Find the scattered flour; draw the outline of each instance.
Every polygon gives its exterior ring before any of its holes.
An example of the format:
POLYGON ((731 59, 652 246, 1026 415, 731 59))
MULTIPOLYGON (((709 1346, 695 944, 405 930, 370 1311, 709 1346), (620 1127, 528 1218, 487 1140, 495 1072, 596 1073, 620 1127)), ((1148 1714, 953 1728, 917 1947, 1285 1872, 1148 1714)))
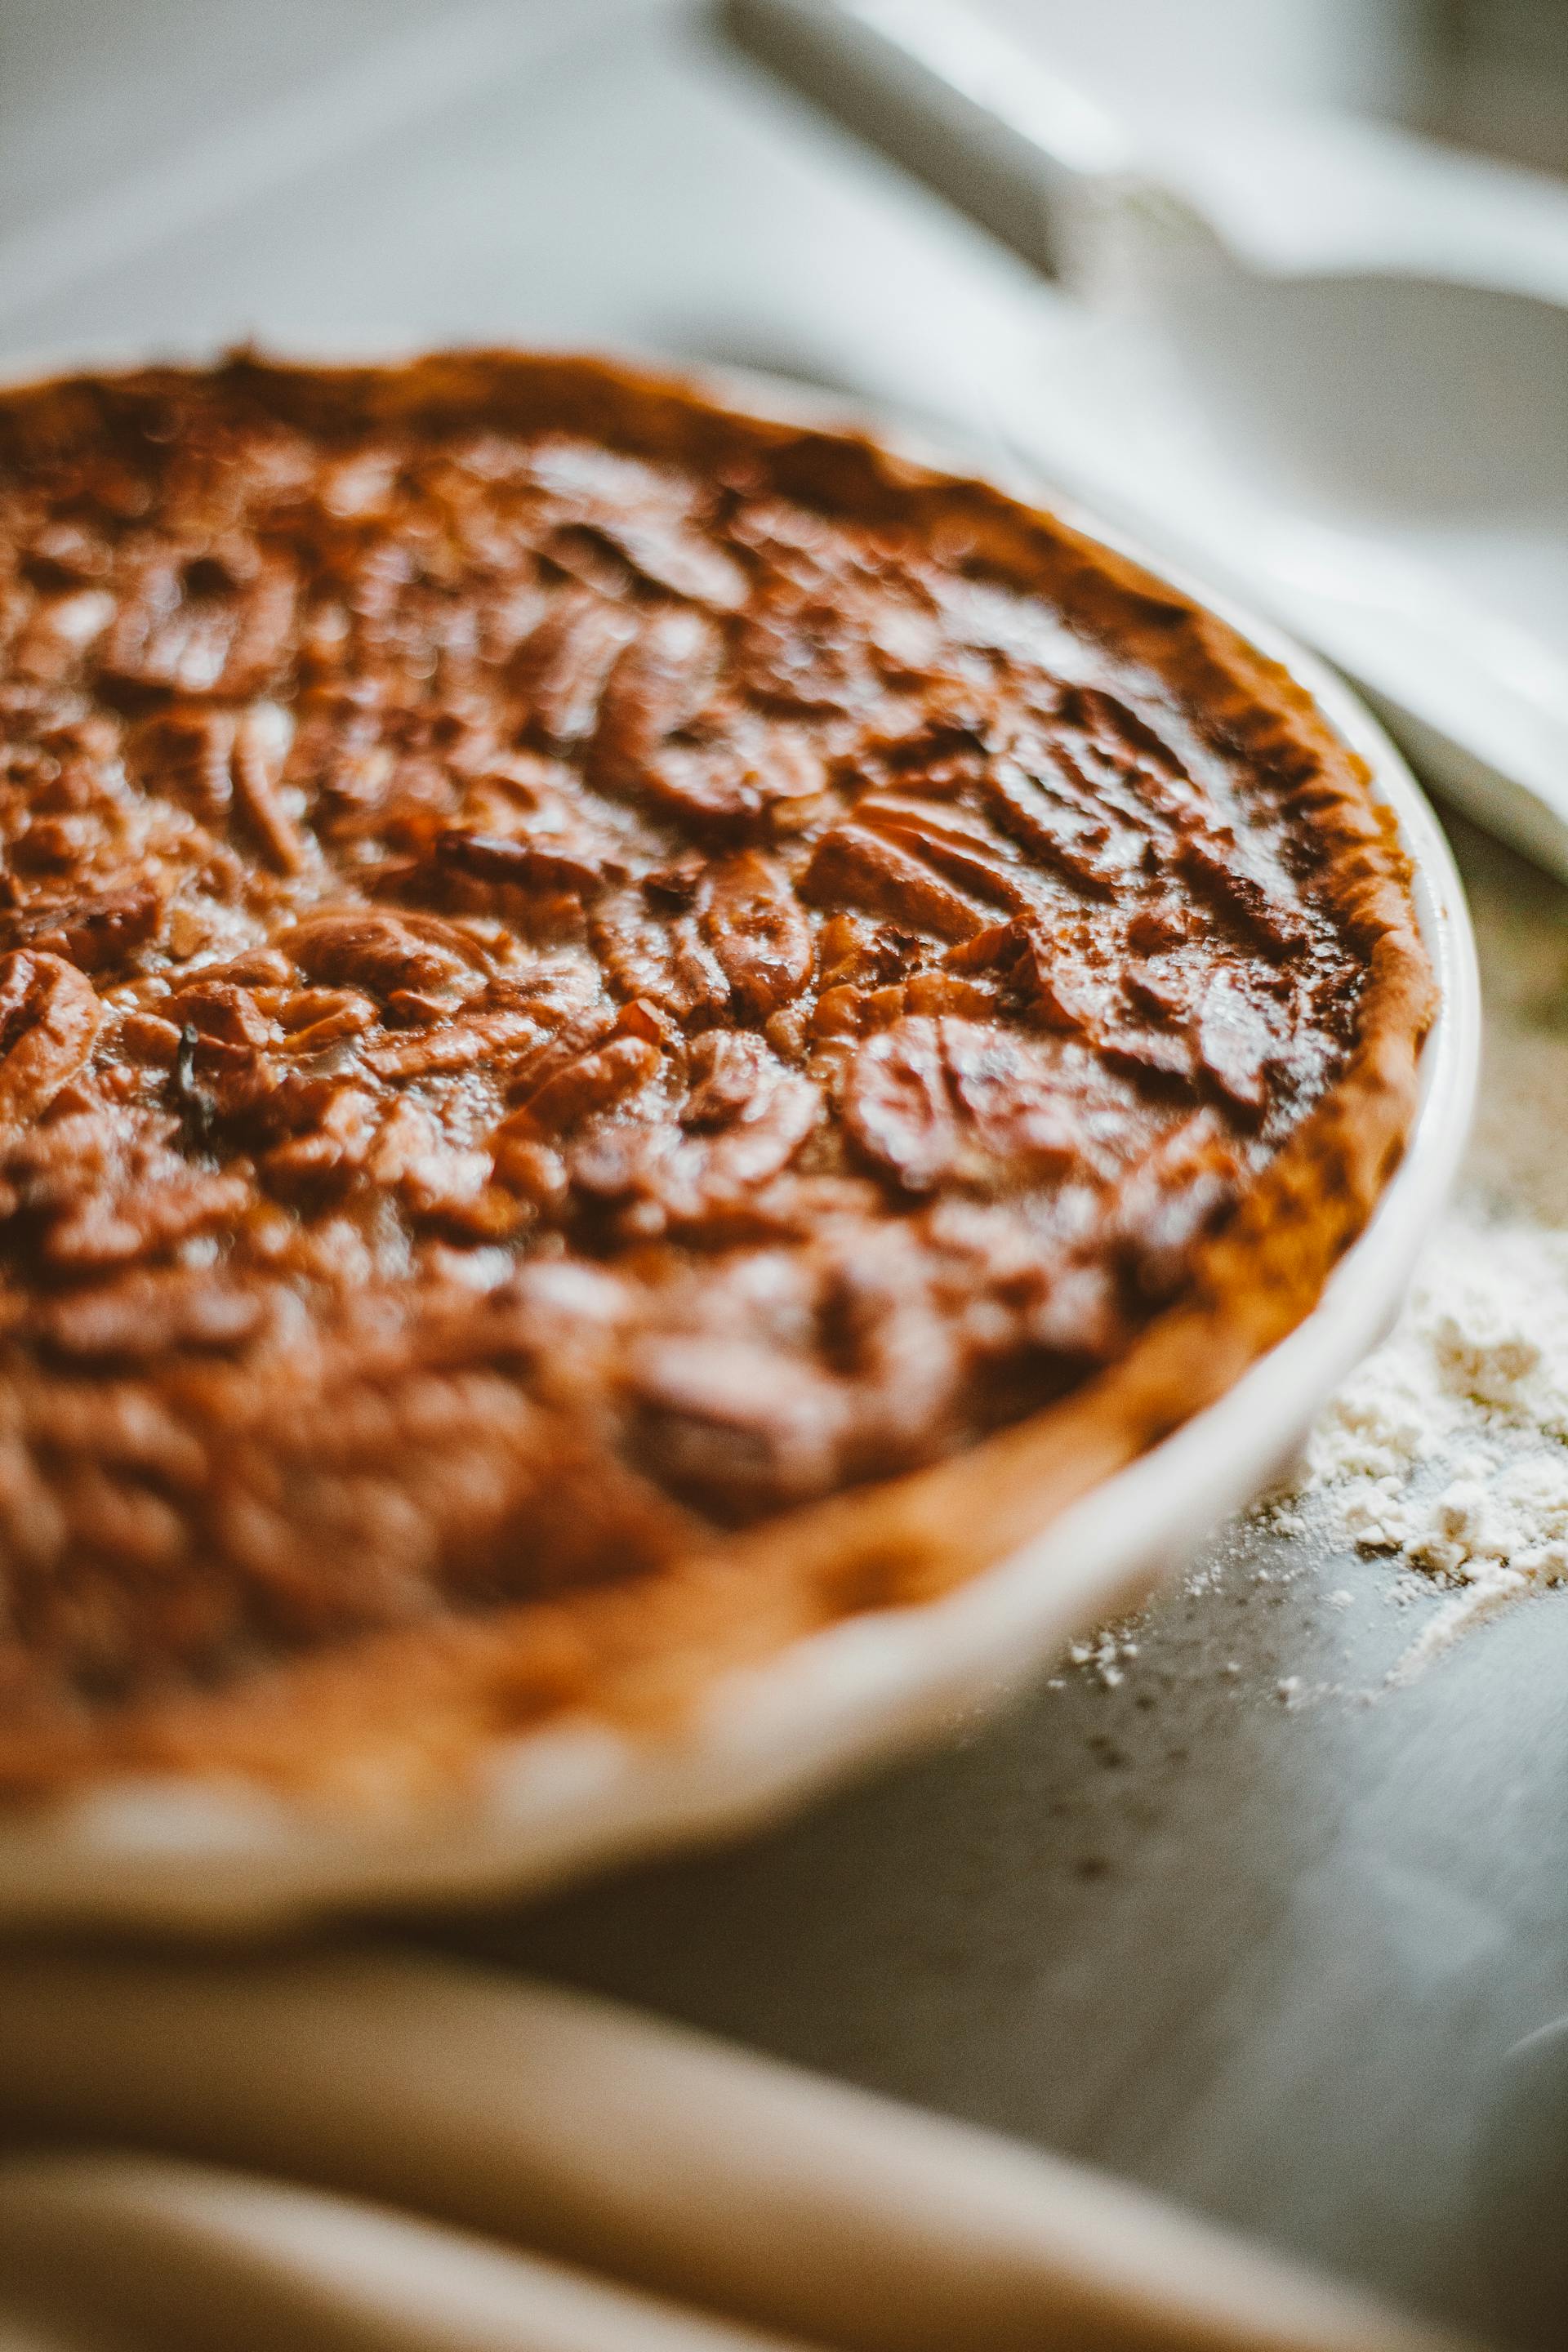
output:
POLYGON ((1071 1664, 1090 1671, 1106 1688, 1115 1689, 1124 1681, 1126 1663, 1137 1658, 1139 1644, 1121 1624, 1100 1629, 1093 1636, 1069 1643, 1067 1654, 1071 1664))
POLYGON ((1468 1624, 1532 1589, 1568 1580, 1568 1232, 1519 1221, 1492 1224, 1458 1214, 1449 1219, 1424 1263, 1406 1311, 1391 1339, 1359 1369, 1317 1424, 1299 1487, 1274 1506, 1289 1518, 1314 1497, 1342 1535, 1369 1551, 1384 1551, 1454 1589, 1453 1596, 1394 1672, 1405 1680, 1468 1624))

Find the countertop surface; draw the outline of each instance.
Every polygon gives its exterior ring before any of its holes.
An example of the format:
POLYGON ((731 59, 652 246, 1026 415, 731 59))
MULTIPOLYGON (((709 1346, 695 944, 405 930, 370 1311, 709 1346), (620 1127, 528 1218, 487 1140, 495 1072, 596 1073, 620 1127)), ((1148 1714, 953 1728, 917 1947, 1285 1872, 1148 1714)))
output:
MULTIPOLYGON (((1440 2317, 1523 2346, 1561 2342, 1568 2279, 1568 1592, 1550 1592, 1475 1629, 1408 1685, 1384 1680, 1439 1599, 1371 1559, 1247 1521, 1224 1530, 1131 1632, 1132 1653, 1061 1670, 1008 1714, 736 1851, 643 1870, 545 1906, 444 1936, 1112 2168, 1440 2317)), ((644 0, 433 9, 411 0, 281 0, 268 12, 214 0, 199 15, 167 0, 75 18, 93 48, 63 80, 28 50, 22 11, 0 108, 0 356, 203 349, 239 337, 310 348, 524 337, 758 365, 885 404, 987 455, 990 372, 1026 364, 1039 293, 1022 266, 721 50, 697 9, 644 0)), ((1568 1223, 1568 1166, 1542 1106, 1568 1105, 1568 898, 1458 824, 1452 828, 1481 936, 1489 1052, 1469 1181, 1496 1203, 1568 1223)), ((1282 247, 1306 240, 1300 193, 1331 152, 1338 198, 1314 214, 1318 245, 1370 235, 1357 185, 1384 189, 1389 247, 1434 235, 1449 203, 1456 237, 1504 253, 1516 274, 1568 286, 1568 191, 1473 164, 1454 167, 1369 128, 1299 124, 1228 142, 1221 177, 1282 247)))

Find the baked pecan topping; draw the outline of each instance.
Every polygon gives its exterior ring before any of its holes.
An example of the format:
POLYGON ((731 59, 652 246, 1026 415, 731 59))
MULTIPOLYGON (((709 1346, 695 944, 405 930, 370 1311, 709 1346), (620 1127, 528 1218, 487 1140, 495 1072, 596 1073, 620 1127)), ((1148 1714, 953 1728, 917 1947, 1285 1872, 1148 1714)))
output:
POLYGON ((1204 1250, 1351 1053, 1367 950, 1323 877, 1312 758, 1155 659, 1188 613, 1125 593, 1129 653, 1042 536, 989 550, 976 516, 822 445, 735 422, 595 441, 583 415, 447 390, 421 406, 395 376, 316 379, 242 362, 209 375, 163 371, 0 401, 0 1774, 25 1777, 26 1743, 379 1629, 644 1574, 713 1530, 951 1453, 1083 1382, 1194 1283, 1204 1250))

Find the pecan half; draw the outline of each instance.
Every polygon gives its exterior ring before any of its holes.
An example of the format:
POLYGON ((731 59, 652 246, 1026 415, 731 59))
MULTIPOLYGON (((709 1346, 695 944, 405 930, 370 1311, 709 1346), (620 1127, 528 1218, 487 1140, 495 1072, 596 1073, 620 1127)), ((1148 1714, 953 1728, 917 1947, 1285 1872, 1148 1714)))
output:
POLYGON ((921 856, 893 838, 872 828, 850 821, 832 828, 819 842, 800 887, 803 895, 820 905, 858 907, 885 916, 912 930, 949 940, 966 940, 994 920, 991 909, 940 877, 921 856))
POLYGON ((620 652, 637 630, 635 614, 586 591, 570 591, 552 605, 521 644, 509 665, 509 677, 522 704, 530 729, 547 747, 574 745, 593 733, 603 689, 620 652))
POLYGON ((42 950, 20 950, 0 957, 0 1132, 27 1126, 40 1116, 89 1060, 103 1017, 103 1008, 90 982, 70 963, 42 950))
POLYGON ((622 1035, 583 1055, 544 1078, 497 1134, 521 1133, 548 1136, 565 1131, 594 1112, 604 1109, 645 1085, 658 1068, 661 1058, 658 1048, 642 1038, 622 1035))
POLYGON ((137 882, 120 889, 29 908, 25 914, 11 919, 5 927, 38 950, 59 956, 86 971, 106 972, 123 969, 137 960, 139 950, 159 939, 164 922, 164 901, 151 882, 137 882))
POLYGON ((248 709, 239 720, 231 754, 235 800, 275 870, 288 877, 300 874, 307 862, 307 845, 300 826, 285 802, 281 776, 290 730, 285 715, 273 704, 248 709))
POLYGON ((472 962, 442 940, 423 936, 413 919, 375 909, 362 908, 310 916, 281 937, 280 943, 310 980, 357 987, 374 996, 396 991, 449 987, 466 977, 472 962))
POLYGON ((1056 1179, 1095 1160, 1081 1107, 1048 1052, 996 1025, 954 1018, 912 1015, 899 1020, 858 1048, 850 1071, 843 1105, 846 1124, 865 1155, 909 1191, 925 1192, 944 1179, 980 1181, 1010 1168, 1056 1179))
POLYGON ((609 861, 588 857, 524 837, 502 836, 447 827, 437 835, 433 852, 438 863, 451 871, 483 881, 504 884, 528 891, 562 892, 589 898, 613 879, 625 878, 625 869, 609 861))
POLYGON ((730 984, 724 970, 692 914, 682 914, 672 919, 651 909, 642 890, 629 889, 602 897, 593 910, 589 924, 589 939, 616 994, 628 998, 647 998, 679 1020, 716 1017, 729 1003, 730 984))
POLYGON ((714 868, 702 926, 737 1003, 749 1016, 760 1021, 800 994, 811 977, 813 954, 810 928, 785 874, 776 862, 751 850, 730 856, 714 868))
POLYGON ((216 1278, 195 1279, 182 1267, 136 1270, 108 1285, 73 1290, 42 1304, 30 1321, 31 1336, 56 1354, 79 1361, 143 1363, 178 1349, 208 1352, 234 1350, 255 1334, 268 1312, 268 1301, 263 1290, 216 1278))
POLYGON ((712 623, 700 612, 679 606, 654 614, 616 658, 604 692, 590 760, 592 774, 610 791, 628 791, 647 781, 648 767, 668 739, 699 712, 710 695, 720 674, 721 641, 712 623))

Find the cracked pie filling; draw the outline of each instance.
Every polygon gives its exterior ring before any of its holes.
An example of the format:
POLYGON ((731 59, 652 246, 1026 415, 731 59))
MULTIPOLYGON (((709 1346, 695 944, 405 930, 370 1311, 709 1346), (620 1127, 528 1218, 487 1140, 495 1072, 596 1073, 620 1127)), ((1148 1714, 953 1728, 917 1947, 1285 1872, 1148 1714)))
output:
POLYGON ((1400 1152, 1431 991, 1397 845, 1359 766, 1289 678, 1200 607, 1059 522, 852 437, 766 421, 596 363, 477 353, 384 370, 171 369, 24 387, 0 399, 0 1787, 20 1797, 115 1769, 222 1769, 301 1786, 443 1772, 564 1708, 662 1720, 715 1672, 859 1609, 928 1597, 982 1566, 1220 1390, 1308 1309, 1400 1152))

